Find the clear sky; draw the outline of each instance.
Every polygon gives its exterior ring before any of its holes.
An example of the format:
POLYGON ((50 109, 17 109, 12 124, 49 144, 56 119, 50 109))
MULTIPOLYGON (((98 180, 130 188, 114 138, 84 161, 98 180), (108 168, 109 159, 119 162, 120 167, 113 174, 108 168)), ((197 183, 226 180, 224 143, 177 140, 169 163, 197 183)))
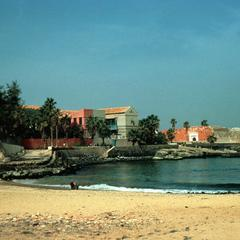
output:
POLYGON ((162 128, 167 128, 172 117, 176 118, 180 127, 186 119, 193 125, 197 125, 205 118, 211 124, 231 127, 240 126, 240 1, 225 0, 93 0, 0 0, 0 85, 4 85, 16 79, 22 88, 22 97, 26 104, 33 104, 42 105, 46 97, 53 97, 57 102, 59 108, 72 109, 133 105, 142 117, 155 113, 161 120, 162 128))

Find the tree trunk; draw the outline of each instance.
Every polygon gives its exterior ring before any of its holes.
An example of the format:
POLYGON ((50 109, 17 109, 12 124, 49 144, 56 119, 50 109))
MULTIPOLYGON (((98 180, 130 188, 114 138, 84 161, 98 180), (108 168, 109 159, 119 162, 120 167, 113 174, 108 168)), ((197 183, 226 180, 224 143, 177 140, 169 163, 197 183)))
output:
POLYGON ((57 124, 55 130, 56 128, 56 143, 55 144, 57 148, 58 146, 58 127, 57 124))
POLYGON ((50 130, 51 134, 51 138, 50 141, 52 147, 53 145, 53 127, 51 125, 50 130))

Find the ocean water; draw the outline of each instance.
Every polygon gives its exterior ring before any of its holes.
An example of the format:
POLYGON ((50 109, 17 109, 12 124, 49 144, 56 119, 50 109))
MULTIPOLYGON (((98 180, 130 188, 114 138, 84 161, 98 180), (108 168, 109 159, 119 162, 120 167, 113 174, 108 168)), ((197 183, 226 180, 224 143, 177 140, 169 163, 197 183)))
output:
POLYGON ((50 186, 70 189, 69 183, 72 181, 76 181, 79 185, 79 189, 107 190, 118 191, 150 192, 163 193, 240 193, 240 158, 208 158, 206 159, 192 159, 164 161, 143 161, 125 162, 109 163, 84 167, 84 168, 72 175, 60 176, 49 176, 39 179, 34 179, 16 180, 21 183, 37 185, 50 186))

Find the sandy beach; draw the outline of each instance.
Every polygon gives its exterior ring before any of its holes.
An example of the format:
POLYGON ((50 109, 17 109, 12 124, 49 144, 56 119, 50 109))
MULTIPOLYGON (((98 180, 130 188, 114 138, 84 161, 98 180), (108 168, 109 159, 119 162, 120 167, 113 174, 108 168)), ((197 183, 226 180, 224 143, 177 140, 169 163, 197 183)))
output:
POLYGON ((184 240, 197 239, 205 240, 210 239, 239 239, 240 231, 240 195, 188 195, 136 193, 120 192, 87 191, 73 190, 59 190, 18 186, 4 183, 0 181, 0 239, 103 239, 180 239, 184 240))

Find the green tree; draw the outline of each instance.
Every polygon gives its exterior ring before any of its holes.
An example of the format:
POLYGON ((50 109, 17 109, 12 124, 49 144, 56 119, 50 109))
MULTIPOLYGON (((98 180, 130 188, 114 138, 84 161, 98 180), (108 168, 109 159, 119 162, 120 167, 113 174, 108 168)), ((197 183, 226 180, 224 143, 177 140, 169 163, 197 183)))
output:
POLYGON ((83 142, 84 138, 84 131, 81 125, 80 125, 76 123, 72 123, 69 128, 68 131, 69 137, 72 138, 80 138, 83 142))
POLYGON ((202 120, 201 122, 201 126, 208 126, 207 120, 202 120))
POLYGON ((137 128, 133 128, 128 132, 128 136, 127 134, 128 141, 132 142, 133 147, 138 141, 139 143, 139 129, 137 128))
POLYGON ((156 144, 156 137, 157 137, 160 124, 160 120, 158 117, 158 116, 152 114, 143 119, 139 121, 139 132, 140 142, 143 144, 156 144))
POLYGON ((160 132, 158 132, 156 136, 156 142, 154 143, 159 144, 166 144, 168 142, 167 139, 166 135, 164 133, 160 132))
POLYGON ((94 138, 97 132, 99 121, 96 117, 89 117, 87 120, 86 124, 87 130, 89 134, 91 137, 91 139, 95 139, 94 138))
POLYGON ((211 135, 207 138, 207 141, 211 144, 215 143, 217 141, 217 137, 216 137, 213 135, 215 134, 211 135))
POLYGON ((53 138, 54 128, 56 127, 58 120, 60 112, 59 109, 57 109, 55 100, 52 98, 47 98, 43 105, 40 109, 40 116, 41 128, 43 132, 43 133, 47 133, 48 137, 50 131, 50 136, 51 146, 53 146, 53 138))
POLYGON ((37 138, 41 137, 40 126, 40 114, 39 110, 27 109, 23 109, 25 114, 24 113, 25 117, 24 123, 25 121, 24 137, 27 138, 37 138))
POLYGON ((170 122, 173 130, 175 130, 177 122, 178 121, 174 118, 172 118, 170 122))
POLYGON ((22 105, 22 101, 20 96, 21 92, 21 90, 17 82, 18 81, 14 81, 10 84, 6 84, 8 85, 6 87, 0 86, 0 138, 6 140, 11 139, 15 139, 23 134, 24 124, 24 119, 25 119, 23 110, 22 105))
POLYGON ((102 145, 105 145, 105 138, 109 138, 111 135, 111 131, 106 122, 107 121, 99 120, 97 126, 97 131, 99 135, 99 136, 102 140, 102 145))
POLYGON ((130 130, 128 134, 128 141, 131 141, 133 144, 138 143, 141 147, 141 145, 154 144, 163 144, 167 142, 166 135, 160 132, 159 131, 160 121, 158 117, 157 116, 152 114, 143 119, 139 121, 139 123, 138 127, 130 130))
POLYGON ((167 134, 167 138, 171 143, 175 137, 175 130, 173 128, 169 128, 171 129, 168 129, 167 134))

